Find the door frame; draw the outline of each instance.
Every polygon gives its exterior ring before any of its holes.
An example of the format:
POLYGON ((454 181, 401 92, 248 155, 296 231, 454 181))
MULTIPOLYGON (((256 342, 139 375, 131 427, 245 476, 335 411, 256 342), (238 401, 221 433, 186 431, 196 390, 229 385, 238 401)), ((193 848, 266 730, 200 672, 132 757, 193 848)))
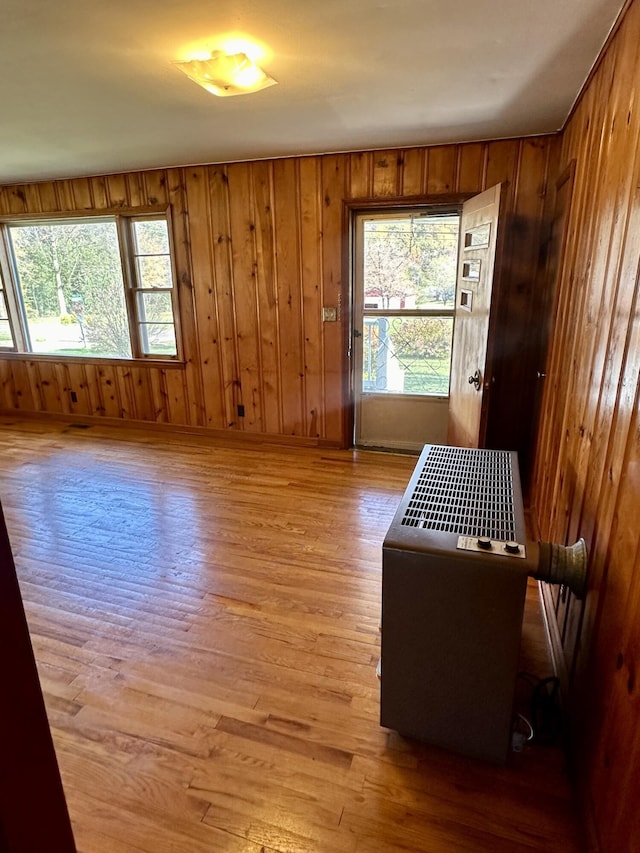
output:
POLYGON ((346 368, 343 378, 343 398, 345 402, 343 414, 343 424, 345 447, 355 447, 355 370, 353 354, 354 324, 355 248, 354 244, 356 215, 388 212, 397 213, 419 209, 440 209, 461 207, 465 201, 477 194, 473 192, 463 193, 397 197, 349 199, 343 201, 342 279, 343 283, 342 290, 343 297, 340 314, 343 321, 343 350, 346 368))

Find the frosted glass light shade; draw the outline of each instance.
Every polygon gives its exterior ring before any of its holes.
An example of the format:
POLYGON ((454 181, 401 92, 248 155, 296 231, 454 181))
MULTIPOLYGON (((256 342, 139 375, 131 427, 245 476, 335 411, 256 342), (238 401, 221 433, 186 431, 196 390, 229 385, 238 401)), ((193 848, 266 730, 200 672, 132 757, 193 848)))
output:
POLYGON ((278 82, 269 76, 244 53, 226 54, 220 50, 213 53, 209 59, 200 60, 196 59, 185 62, 176 62, 177 67, 196 83, 215 95, 223 97, 255 92, 273 85, 278 82))

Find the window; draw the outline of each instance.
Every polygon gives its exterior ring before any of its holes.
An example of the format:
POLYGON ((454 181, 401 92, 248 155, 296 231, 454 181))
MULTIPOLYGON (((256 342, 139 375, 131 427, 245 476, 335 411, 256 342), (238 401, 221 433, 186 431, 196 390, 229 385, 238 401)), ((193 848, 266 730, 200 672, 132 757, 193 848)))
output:
POLYGON ((119 358, 176 358, 178 354, 175 321, 177 313, 167 217, 163 214, 134 216, 123 215, 6 222, 1 226, 4 231, 3 285, 0 289, 0 349, 64 356, 119 358))
POLYGON ((14 349, 14 341, 12 329, 9 317, 7 294, 4 288, 2 279, 0 276, 0 349, 14 349))
POLYGON ((449 386, 459 226, 458 212, 419 214, 375 214, 362 217, 362 282, 361 286, 362 350, 362 393, 448 396, 449 386))

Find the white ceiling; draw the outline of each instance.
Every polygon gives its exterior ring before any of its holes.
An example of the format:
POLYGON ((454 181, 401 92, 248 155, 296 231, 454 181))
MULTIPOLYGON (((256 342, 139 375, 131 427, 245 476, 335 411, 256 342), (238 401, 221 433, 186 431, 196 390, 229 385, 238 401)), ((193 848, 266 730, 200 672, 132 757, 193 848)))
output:
POLYGON ((0 183, 107 173, 157 167, 529 135, 556 131, 562 125, 620 9, 624 0, 233 0, 2 0, 0 7, 0 183), (243 34, 262 46, 261 64, 280 84, 244 97, 216 98, 194 84, 171 64, 173 60, 191 58, 193 48, 218 49, 229 34, 243 34))

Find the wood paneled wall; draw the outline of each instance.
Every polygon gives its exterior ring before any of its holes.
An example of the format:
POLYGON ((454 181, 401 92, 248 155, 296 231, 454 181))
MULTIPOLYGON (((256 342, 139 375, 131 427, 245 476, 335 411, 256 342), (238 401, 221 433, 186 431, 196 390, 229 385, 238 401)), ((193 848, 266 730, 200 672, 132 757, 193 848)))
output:
POLYGON ((590 580, 586 606, 556 598, 554 607, 567 664, 573 736, 584 800, 602 850, 620 853, 640 848, 640 710, 640 419, 639 415, 640 327, 640 2, 635 0, 564 132, 557 171, 552 137, 176 169, 0 188, 0 215, 171 205, 185 355, 183 367, 14 357, 0 360, 0 409, 118 419, 348 444, 346 335, 349 293, 344 277, 345 204, 374 199, 395 202, 471 194, 507 180, 508 233, 500 278, 501 371, 496 380, 492 443, 502 446, 524 446, 526 427, 515 442, 509 412, 528 410, 536 358, 538 243, 549 212, 545 188, 575 158, 576 168, 567 244, 559 280, 533 486, 533 500, 542 538, 566 543, 584 535, 590 549, 590 580), (321 305, 340 306, 340 322, 322 324, 321 305), (71 404, 69 390, 76 390, 79 402, 71 404))
POLYGON ((640 1, 630 7, 563 134, 561 169, 575 159, 575 182, 568 226, 568 238, 560 271, 546 389, 536 458, 533 503, 543 539, 568 543, 583 535, 590 549, 588 595, 584 604, 569 597, 552 600, 552 615, 563 650, 576 772, 586 813, 591 819, 593 847, 609 853, 630 853, 640 848, 640 449, 639 385, 640 357, 640 1))
MULTIPOLYGON (((0 215, 116 209, 158 204, 171 205, 186 365, 166 367, 136 363, 90 363, 14 357, 0 361, 0 409, 103 417, 248 433, 343 445, 350 443, 347 338, 349 318, 349 283, 344 278, 347 238, 346 205, 375 201, 402 202, 462 198, 501 181, 507 182, 507 249, 501 277, 501 343, 505 356, 495 389, 496 397, 521 384, 510 372, 522 370, 531 338, 533 285, 548 174, 551 137, 216 165, 0 188, 0 215), (339 322, 322 323, 322 305, 339 307, 339 322), (71 403, 69 390, 76 390, 78 403, 71 403)), ((497 431, 504 419, 495 417, 497 431)))
POLYGON ((187 209, 182 170, 164 170, 132 174, 6 187, 0 187, 0 215, 92 212, 142 208, 156 206, 170 207, 172 212, 173 243, 180 300, 185 367, 149 365, 123 361, 16 357, 0 360, 0 407, 3 411, 40 412, 87 417, 93 416, 179 425, 204 423, 203 395, 196 330, 187 209), (77 402, 71 402, 71 390, 76 392, 77 402))

